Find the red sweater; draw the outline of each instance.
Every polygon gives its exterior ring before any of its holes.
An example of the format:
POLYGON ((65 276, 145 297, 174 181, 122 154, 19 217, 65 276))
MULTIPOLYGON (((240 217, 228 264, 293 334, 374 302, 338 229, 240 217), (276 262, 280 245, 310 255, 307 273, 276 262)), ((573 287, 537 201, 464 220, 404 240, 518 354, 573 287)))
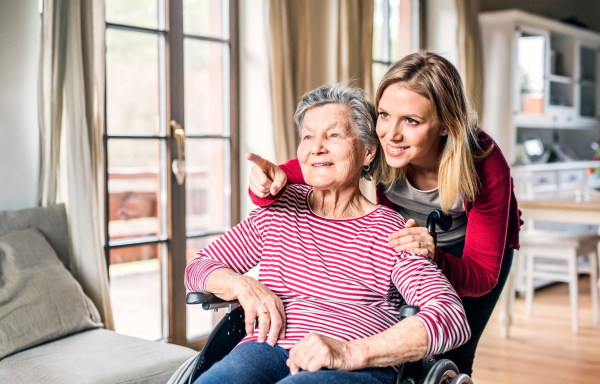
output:
MULTIPOLYGON (((479 134, 479 143, 484 150, 494 144, 495 148, 487 158, 476 164, 476 169, 480 183, 480 189, 473 202, 465 201, 466 214, 468 219, 465 244, 461 260, 436 248, 434 260, 460 296, 481 296, 492 290, 497 282, 505 248, 519 249, 519 231, 522 223, 513 188, 513 183, 509 167, 499 147, 484 131, 479 134)), ((294 159, 280 166, 286 174, 290 184, 305 184, 298 160, 294 159)), ((263 207, 269 205, 285 193, 285 187, 278 195, 261 198, 250 192, 250 196, 254 204, 263 207)), ((381 185, 377 185, 377 203, 392 208, 391 203, 384 194, 381 185)))

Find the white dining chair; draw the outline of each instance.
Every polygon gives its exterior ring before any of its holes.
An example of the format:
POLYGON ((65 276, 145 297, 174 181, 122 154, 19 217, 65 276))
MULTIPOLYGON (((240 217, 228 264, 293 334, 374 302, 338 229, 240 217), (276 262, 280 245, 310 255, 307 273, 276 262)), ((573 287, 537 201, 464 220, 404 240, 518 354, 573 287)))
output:
MULTIPOLYGON (((582 235, 553 231, 531 229, 522 232, 520 236, 521 247, 513 264, 514 281, 510 285, 510 301, 514 300, 517 287, 524 279, 525 285, 526 314, 529 318, 532 314, 534 291, 534 279, 542 279, 559 282, 569 283, 569 291, 571 311, 572 333, 577 334, 579 329, 578 309, 579 305, 578 284, 578 275, 582 273, 590 275, 591 294, 594 323, 598 323, 600 319, 599 299, 597 282, 598 278, 598 254, 600 246, 600 235, 582 235), (577 259, 587 255, 589 261, 586 266, 579 263, 577 259)), ((513 306, 511 302, 509 311, 512 315, 513 306)))

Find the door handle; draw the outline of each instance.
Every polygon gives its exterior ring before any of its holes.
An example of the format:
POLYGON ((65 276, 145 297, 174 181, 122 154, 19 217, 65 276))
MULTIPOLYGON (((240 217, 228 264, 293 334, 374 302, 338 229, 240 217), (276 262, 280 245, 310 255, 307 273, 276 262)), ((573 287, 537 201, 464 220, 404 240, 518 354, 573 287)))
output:
POLYGON ((179 185, 183 185, 185 178, 185 144, 186 136, 184 131, 180 125, 175 120, 171 120, 170 124, 172 129, 172 136, 176 142, 176 158, 172 162, 172 171, 175 176, 177 181, 179 185))

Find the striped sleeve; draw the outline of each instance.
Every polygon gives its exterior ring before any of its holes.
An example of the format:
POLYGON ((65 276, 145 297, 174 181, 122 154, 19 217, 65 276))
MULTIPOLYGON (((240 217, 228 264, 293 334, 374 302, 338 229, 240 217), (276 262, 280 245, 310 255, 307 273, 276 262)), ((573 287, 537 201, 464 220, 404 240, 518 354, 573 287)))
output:
POLYGON ((241 274, 245 273, 260 262, 263 244, 261 233, 257 225, 257 217, 260 211, 264 213, 264 209, 255 209, 250 214, 248 218, 228 231, 223 235, 203 249, 199 251, 195 258, 189 263, 186 269, 185 287, 190 291, 206 291, 206 282, 211 274, 220 269, 230 269, 241 274))
POLYGON ((416 315, 424 324, 428 337, 427 356, 434 356, 455 348, 467 342, 471 334, 462 302, 446 278, 427 257, 404 252, 400 255, 392 270, 392 281, 400 293, 408 304, 419 306, 420 312, 416 315))

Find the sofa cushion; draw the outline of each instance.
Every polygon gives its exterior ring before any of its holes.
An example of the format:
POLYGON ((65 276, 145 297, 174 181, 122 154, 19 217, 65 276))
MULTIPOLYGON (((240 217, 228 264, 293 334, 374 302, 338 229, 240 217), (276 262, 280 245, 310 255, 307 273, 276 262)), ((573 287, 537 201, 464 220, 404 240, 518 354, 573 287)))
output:
POLYGON ((0 211, 0 237, 12 232, 34 227, 39 230, 50 244, 66 268, 70 270, 70 247, 69 230, 65 206, 63 203, 46 207, 38 207, 12 211, 0 211))
POLYGON ((4 384, 31 383, 75 384, 148 383, 165 384, 177 368, 197 352, 188 348, 165 343, 149 341, 119 334, 103 329, 96 329, 80 333, 15 354, 0 361, 0 382, 4 384))
POLYGON ((34 228, 12 232, 0 237, 0 359, 19 351, 74 333, 102 326, 98 312, 79 284, 61 262, 53 249, 40 232, 34 228))

